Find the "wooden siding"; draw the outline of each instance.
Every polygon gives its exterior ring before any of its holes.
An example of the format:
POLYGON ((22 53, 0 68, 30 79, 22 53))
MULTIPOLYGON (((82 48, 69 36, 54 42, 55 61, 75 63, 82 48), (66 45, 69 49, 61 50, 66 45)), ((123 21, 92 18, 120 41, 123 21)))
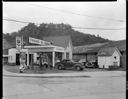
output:
POLYGON ((120 67, 122 67, 125 71, 126 69, 126 50, 123 54, 122 52, 122 56, 120 58, 120 67))

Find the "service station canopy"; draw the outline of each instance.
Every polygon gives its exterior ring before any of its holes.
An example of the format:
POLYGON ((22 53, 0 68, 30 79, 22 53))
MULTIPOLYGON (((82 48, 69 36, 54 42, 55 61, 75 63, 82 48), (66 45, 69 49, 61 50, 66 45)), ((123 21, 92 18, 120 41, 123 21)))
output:
POLYGON ((34 53, 41 52, 60 52, 64 53, 64 48, 62 47, 51 45, 47 45, 43 46, 40 45, 36 46, 24 46, 25 49, 28 49, 28 52, 34 53))
POLYGON ((56 45, 51 45, 51 42, 46 41, 34 38, 30 37, 29 38, 29 43, 38 44, 40 45, 34 46, 24 46, 25 49, 28 49, 28 52, 34 53, 39 52, 64 52, 64 48, 63 47, 55 46, 56 45))

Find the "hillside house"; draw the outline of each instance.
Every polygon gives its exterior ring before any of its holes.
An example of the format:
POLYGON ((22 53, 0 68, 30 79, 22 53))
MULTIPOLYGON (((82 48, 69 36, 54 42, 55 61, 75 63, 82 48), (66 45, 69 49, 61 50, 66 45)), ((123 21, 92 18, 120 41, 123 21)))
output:
POLYGON ((109 47, 107 48, 106 46, 105 48, 101 48, 98 53, 98 62, 99 68, 109 68, 109 66, 114 65, 114 66, 118 66, 119 68, 120 64, 120 58, 121 54, 119 50, 115 47, 109 47))

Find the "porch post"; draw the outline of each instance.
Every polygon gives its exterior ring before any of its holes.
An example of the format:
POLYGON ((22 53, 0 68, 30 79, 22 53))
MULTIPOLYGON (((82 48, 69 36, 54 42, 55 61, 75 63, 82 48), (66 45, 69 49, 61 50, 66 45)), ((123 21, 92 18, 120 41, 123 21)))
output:
POLYGON ((31 69, 34 69, 33 62, 33 52, 31 55, 31 69))
POLYGON ((27 66, 29 66, 29 52, 27 52, 27 66))
POLYGON ((53 51, 52 54, 52 65, 54 68, 55 64, 55 51, 53 51))

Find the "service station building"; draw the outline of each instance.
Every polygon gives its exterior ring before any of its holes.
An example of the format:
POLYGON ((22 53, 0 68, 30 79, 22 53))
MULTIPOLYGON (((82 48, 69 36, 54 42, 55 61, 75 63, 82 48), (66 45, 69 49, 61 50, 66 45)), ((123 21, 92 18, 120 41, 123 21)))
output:
MULTIPOLYGON (((42 42, 46 44, 40 45, 42 44, 34 45, 35 44, 31 45, 27 45, 23 47, 25 48, 20 49, 20 51, 16 48, 10 48, 8 51, 9 58, 8 59, 8 63, 15 63, 16 65, 20 65, 19 59, 20 57, 20 52, 24 52, 26 55, 26 65, 31 65, 31 62, 36 64, 40 55, 45 58, 47 62, 54 67, 57 59, 61 60, 60 61, 64 59, 72 59, 72 44, 71 40, 69 36, 55 36, 51 37, 46 37, 42 40, 40 41, 44 41, 42 42), (50 42, 52 44, 47 44, 50 42)), ((33 41, 33 43, 39 39, 31 38, 30 36, 29 40, 32 44, 33 41)))

